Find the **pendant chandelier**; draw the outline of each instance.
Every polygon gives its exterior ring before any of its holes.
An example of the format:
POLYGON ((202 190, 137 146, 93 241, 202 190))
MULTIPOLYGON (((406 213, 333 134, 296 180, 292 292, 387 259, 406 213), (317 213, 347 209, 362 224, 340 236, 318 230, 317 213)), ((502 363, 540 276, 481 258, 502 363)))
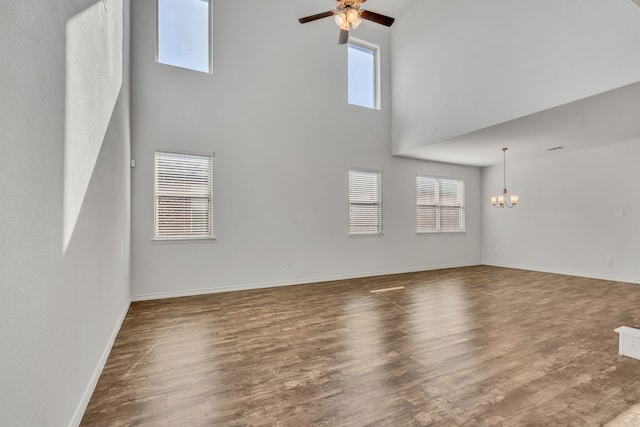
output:
POLYGON ((506 152, 509 148, 505 147, 502 148, 503 154, 503 190, 501 196, 491 196, 491 203, 494 207, 499 208, 505 208, 503 207, 512 208, 517 205, 519 198, 520 197, 516 195, 512 195, 508 197, 507 193, 506 182, 506 152))

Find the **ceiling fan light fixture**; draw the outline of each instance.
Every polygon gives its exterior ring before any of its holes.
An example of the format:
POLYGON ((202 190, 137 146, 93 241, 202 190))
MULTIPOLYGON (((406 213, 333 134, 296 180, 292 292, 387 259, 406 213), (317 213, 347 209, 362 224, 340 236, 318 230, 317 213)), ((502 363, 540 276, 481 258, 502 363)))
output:
POLYGON ((347 44, 350 30, 357 28, 365 20, 389 27, 394 23, 395 19, 375 12, 360 9, 361 4, 368 0, 336 0, 336 9, 300 18, 297 20, 302 24, 333 16, 336 24, 340 29, 339 44, 347 44))

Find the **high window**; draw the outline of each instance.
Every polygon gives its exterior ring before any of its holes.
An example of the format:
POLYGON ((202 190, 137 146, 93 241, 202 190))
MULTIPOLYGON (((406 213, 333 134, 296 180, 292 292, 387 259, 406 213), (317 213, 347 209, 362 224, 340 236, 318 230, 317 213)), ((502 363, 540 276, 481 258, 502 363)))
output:
POLYGON ((351 235, 374 234, 382 234, 382 173, 379 171, 357 170, 349 170, 349 229, 351 235))
POLYGON ((157 151, 155 155, 155 189, 154 234, 156 239, 200 239, 213 237, 213 155, 199 155, 157 151))
POLYGON ((417 232, 422 233, 445 232, 460 232, 465 231, 464 198, 464 184, 463 180, 432 177, 417 175, 416 180, 417 208, 417 232))
POLYGON ((373 109, 379 109, 379 47, 361 40, 350 38, 348 45, 348 100, 349 104, 360 106, 373 109))
POLYGON ((210 0, 157 0, 157 61, 164 64, 204 72, 210 72, 210 27, 211 21, 210 0))

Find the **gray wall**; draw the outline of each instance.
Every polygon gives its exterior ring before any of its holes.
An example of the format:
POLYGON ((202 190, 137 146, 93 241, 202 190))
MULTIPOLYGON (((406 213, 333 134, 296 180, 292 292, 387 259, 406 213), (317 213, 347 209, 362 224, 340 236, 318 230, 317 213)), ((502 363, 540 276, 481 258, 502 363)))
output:
POLYGON ((65 2, 38 1, 20 2, 1 0, 0 5, 0 154, 0 401, 0 426, 64 426, 78 423, 130 299, 129 271, 130 213, 128 42, 128 1, 108 0, 108 14, 100 2, 80 0, 65 2), (91 131, 92 138, 73 139, 65 128, 74 112, 69 100, 76 93, 102 93, 116 95, 75 98, 96 113, 76 125, 91 131), (97 57, 116 52, 124 56, 124 61, 111 60, 112 65, 123 64, 118 76, 117 69, 103 70, 86 79, 97 57), (124 50, 122 46, 122 8, 124 12, 124 50), (81 156, 82 162, 71 161, 72 152, 81 156), (73 209, 67 209, 69 197, 73 197, 73 209), (87 48, 93 43, 100 44, 100 50, 87 48), (82 173, 75 173, 73 167, 83 168, 82 173))
POLYGON ((590 277, 640 283, 640 204, 637 187, 640 177, 637 161, 640 156, 640 139, 573 152, 557 152, 550 156, 507 163, 507 185, 510 193, 520 195, 520 203, 515 209, 494 209, 489 202, 489 196, 502 190, 502 166, 483 169, 483 263, 493 265, 545 271, 590 277), (624 216, 614 216, 616 210, 624 210, 624 216), (607 264, 608 257, 613 259, 612 266, 607 264))
POLYGON ((132 279, 133 299, 139 299, 266 286, 480 263, 481 254, 480 169, 393 158, 390 154, 390 32, 380 26, 364 23, 353 35, 382 46, 382 110, 374 111, 346 104, 346 48, 337 44, 338 29, 330 18, 301 26, 296 19, 304 13, 295 1, 214 2, 213 75, 203 74, 155 64, 155 0, 139 0, 132 4, 133 24, 132 50, 132 90, 133 156, 137 162, 132 178, 132 279), (153 243, 153 154, 156 148, 216 153, 214 178, 216 242, 204 243, 153 243), (456 235, 415 235, 415 176, 417 172, 465 179, 467 187, 467 233, 456 235), (350 166, 383 169, 384 237, 348 238, 347 171, 350 166), (228 16, 244 16, 241 25, 228 16))

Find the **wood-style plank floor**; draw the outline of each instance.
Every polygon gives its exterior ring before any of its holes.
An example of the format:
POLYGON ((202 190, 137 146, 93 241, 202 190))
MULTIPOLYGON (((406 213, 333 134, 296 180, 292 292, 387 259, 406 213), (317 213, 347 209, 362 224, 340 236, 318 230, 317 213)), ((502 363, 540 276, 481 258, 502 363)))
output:
POLYGON ((618 356, 618 336, 613 330, 620 325, 640 327, 640 286, 536 272, 480 266, 474 267, 134 303, 129 311, 83 419, 82 426, 533 426, 601 426, 640 401, 640 361, 618 356), (369 291, 394 287, 406 288, 380 293, 369 291))

